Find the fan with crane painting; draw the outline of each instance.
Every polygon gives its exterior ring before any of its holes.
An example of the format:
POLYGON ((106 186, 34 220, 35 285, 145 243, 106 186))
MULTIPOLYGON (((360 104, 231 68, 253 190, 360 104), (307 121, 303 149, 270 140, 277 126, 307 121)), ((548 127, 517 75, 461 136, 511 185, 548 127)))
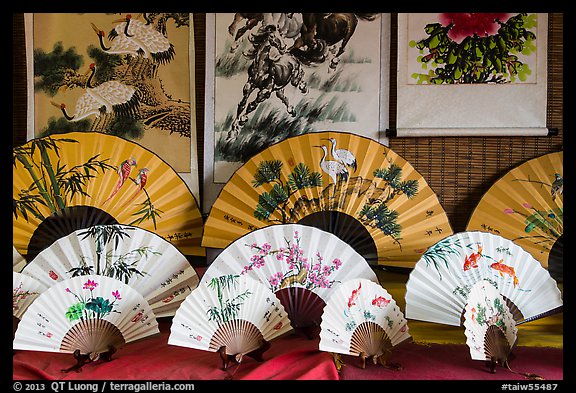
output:
POLYGON ((211 278, 208 282, 201 282, 183 302, 173 318, 168 344, 219 353, 222 360, 223 370, 227 369, 230 361, 241 362, 245 355, 263 362, 263 353, 270 348, 270 341, 292 330, 288 316, 279 300, 267 286, 250 277, 231 274, 211 278))
POLYGON ((13 245, 29 261, 54 241, 75 231, 95 225, 121 224, 136 226, 156 233, 172 243, 185 255, 205 255, 205 250, 200 244, 202 233, 203 221, 196 199, 182 179, 168 164, 152 152, 134 142, 116 136, 95 132, 70 132, 33 139, 23 145, 13 148, 13 245))
POLYGON ((13 349, 20 350, 66 353, 73 354, 78 363, 66 371, 79 370, 85 363, 99 359, 109 360, 118 348, 128 343, 147 338, 159 333, 158 324, 155 315, 146 301, 135 289, 112 277, 92 275, 71 278, 60 282, 42 292, 26 310, 18 326, 13 343, 13 349))
POLYGON ((13 271, 13 334, 15 334, 18 324, 25 312, 32 303, 41 293, 45 291, 48 287, 41 283, 37 280, 24 274, 13 271))
POLYGON ((351 278, 363 278, 378 283, 378 278, 365 259, 350 246, 335 235, 312 226, 296 224, 279 224, 254 230, 234 241, 215 258, 202 277, 202 282, 208 282, 214 277, 229 274, 235 274, 252 277, 266 285, 278 297, 288 314, 293 328, 311 337, 316 336, 325 304, 339 284, 351 278))
POLYGON ((534 257, 512 241, 501 236, 481 231, 460 232, 441 240, 426 251, 410 273, 406 286, 405 301, 405 314, 406 318, 455 326, 461 326, 464 308, 472 286, 481 280, 486 280, 496 287, 500 294, 504 297, 517 325, 560 312, 563 308, 562 296, 556 282, 534 257))
POLYGON ((149 304, 157 317, 173 316, 182 301, 199 282, 198 275, 185 256, 171 243, 154 233, 138 227, 112 224, 108 225, 97 225, 84 229, 80 229, 57 240, 43 250, 23 269, 22 273, 33 277, 48 287, 63 280, 77 276, 93 274, 109 276, 122 281, 141 293, 149 304))
POLYGON ((255 229, 277 224, 295 223, 313 226, 334 234, 350 245, 372 265, 412 268, 423 252, 438 240, 452 232, 447 216, 436 195, 421 175, 404 159, 387 147, 371 139, 346 132, 327 131, 309 133, 289 138, 270 146, 244 163, 232 176, 220 192, 210 210, 204 229, 202 245, 211 248, 224 248, 238 238, 255 229))
MULTIPOLYGON (((389 359, 393 348, 412 339, 408 329, 407 322, 392 296, 379 284, 369 280, 359 278, 347 280, 337 287, 327 303, 322 316, 319 350, 323 351, 347 355, 360 356, 362 363, 362 368, 365 368, 365 360, 369 359, 386 367, 399 368, 397 364, 390 363, 389 359)), ((343 363, 339 360, 337 364, 343 363)))
POLYGON ((472 214, 465 230, 477 230, 491 232, 510 239, 527 251, 543 265, 557 281, 562 281, 563 268, 563 151, 542 155, 522 163, 509 171, 494 183, 482 197, 472 214))

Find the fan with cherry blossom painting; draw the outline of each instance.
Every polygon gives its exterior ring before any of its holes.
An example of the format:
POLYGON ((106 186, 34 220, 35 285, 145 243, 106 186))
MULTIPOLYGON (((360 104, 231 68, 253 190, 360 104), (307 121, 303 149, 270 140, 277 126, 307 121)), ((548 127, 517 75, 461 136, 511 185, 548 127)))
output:
POLYGON ((312 226, 296 224, 279 224, 255 230, 241 237, 223 250, 209 266, 202 278, 201 282, 208 282, 214 277, 226 274, 237 274, 254 278, 266 285, 280 300, 288 313, 293 327, 310 336, 315 336, 321 321, 322 311, 332 292, 343 282, 351 278, 362 278, 378 283, 378 278, 366 260, 350 246, 335 235, 312 226))

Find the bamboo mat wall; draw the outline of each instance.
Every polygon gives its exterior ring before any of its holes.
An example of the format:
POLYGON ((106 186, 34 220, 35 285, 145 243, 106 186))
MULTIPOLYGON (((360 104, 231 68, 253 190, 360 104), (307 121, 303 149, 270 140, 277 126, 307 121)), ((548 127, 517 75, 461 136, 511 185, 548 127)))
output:
MULTIPOLYGON (((423 138, 390 138, 390 147, 407 160, 420 172, 438 195, 446 211, 455 232, 464 230, 474 208, 482 196, 494 182, 512 168, 527 160, 550 152, 562 150, 563 146, 563 13, 550 13, 549 19, 548 68, 548 95, 547 126, 559 130, 558 136, 538 137, 445 137, 423 138)), ((17 146, 26 142, 26 68, 23 14, 13 14, 13 145, 17 146)), ((193 16, 194 24, 196 73, 196 91, 199 170, 203 174, 202 156, 203 158, 205 48, 205 14, 197 13, 193 16)), ((394 78, 390 78, 391 87, 390 124, 392 128, 395 123, 396 103, 394 78)), ((391 76, 396 74, 395 34, 392 33, 391 76)), ((396 28, 396 17, 392 14, 392 28, 394 33, 396 28)), ((202 181, 200 192, 202 196, 202 181)))

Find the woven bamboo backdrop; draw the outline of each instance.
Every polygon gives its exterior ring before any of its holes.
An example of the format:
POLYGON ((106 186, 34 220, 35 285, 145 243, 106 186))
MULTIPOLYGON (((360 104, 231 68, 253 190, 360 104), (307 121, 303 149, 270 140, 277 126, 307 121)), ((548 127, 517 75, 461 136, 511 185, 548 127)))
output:
MULTIPOLYGON (((558 135, 541 137, 470 137, 396 138, 390 139, 390 148, 410 162, 424 177, 437 194, 446 211, 455 232, 464 230, 472 212, 482 196, 494 182, 512 168, 534 157, 563 149, 563 13, 550 13, 549 18, 548 51, 548 94, 547 127, 559 129, 558 135)), ((13 14, 13 145, 17 146, 26 142, 26 68, 23 14, 13 14)), ((205 14, 197 13, 193 17, 194 23, 196 74, 196 112, 197 116, 199 171, 203 174, 202 156, 203 158, 205 45, 205 14)), ((391 76, 396 74, 396 58, 395 47, 396 15, 392 14, 391 76)), ((390 126, 394 125, 396 112, 395 79, 391 77, 390 126)))

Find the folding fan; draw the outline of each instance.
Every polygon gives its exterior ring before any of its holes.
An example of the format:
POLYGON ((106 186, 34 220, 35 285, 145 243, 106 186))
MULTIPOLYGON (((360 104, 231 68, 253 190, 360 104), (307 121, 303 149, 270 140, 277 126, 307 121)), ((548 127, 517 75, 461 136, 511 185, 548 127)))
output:
POLYGON ((199 277, 184 255, 171 243, 156 234, 141 228, 117 224, 119 225, 97 225, 84 229, 80 229, 57 240, 43 250, 24 268, 22 272, 38 280, 48 287, 57 282, 76 276, 94 274, 109 276, 120 280, 129 285, 140 293, 150 305, 156 317, 172 316, 183 300, 199 282, 199 277))
POLYGON ((91 361, 98 359, 101 354, 107 358, 122 345, 159 333, 156 317, 145 299, 134 289, 120 281, 110 277, 95 275, 89 275, 64 280, 42 292, 27 309, 18 326, 13 343, 13 349, 49 352, 74 353, 79 363, 86 358, 91 361))
POLYGON ((39 295, 47 289, 47 287, 35 279, 18 272, 13 272, 13 333, 15 333, 18 324, 26 310, 39 295))
POLYGON ((27 262, 25 258, 20 253, 13 244, 13 271, 17 272, 21 272, 22 270, 25 266, 27 262))
POLYGON ((452 232, 447 216, 436 195, 422 176, 405 160, 387 147, 371 139, 350 133, 330 131, 308 133, 286 139, 271 146, 251 158, 238 169, 223 188, 212 206, 205 224, 202 246, 222 249, 251 230, 281 223, 298 223, 318 227, 336 235, 349 244, 371 264, 412 268, 426 248, 452 232))
POLYGON ((256 279, 266 285, 278 297, 287 313, 293 327, 301 330, 310 336, 314 335, 313 330, 320 326, 323 308, 334 289, 342 282, 350 278, 365 278, 378 283, 378 278, 365 259, 350 246, 335 235, 312 226, 296 224, 279 224, 255 230, 234 241, 221 252, 209 266, 202 278, 202 282, 208 282, 214 277, 229 274, 236 274, 256 279))
POLYGON ((233 275, 225 275, 213 278, 207 282, 201 282, 187 297, 177 311, 173 319, 168 344, 214 352, 219 352, 223 362, 223 369, 226 369, 231 359, 240 363, 244 354, 262 362, 262 353, 269 348, 271 340, 291 330, 290 320, 281 303, 267 286, 247 276, 233 275))
POLYGON ((387 364, 392 348, 407 340, 411 339, 408 329, 407 322, 392 296, 380 285, 372 281, 360 278, 346 281, 337 287, 326 304, 322 318, 319 349, 323 351, 349 355, 360 356, 362 360, 362 368, 365 368, 365 358, 372 359, 375 364, 379 361, 383 366, 387 364))
POLYGON ((471 287, 465 308, 464 319, 465 334, 467 338, 466 342, 469 347, 472 359, 490 361, 493 365, 506 363, 513 346, 516 341, 518 330, 514 318, 503 297, 495 286, 486 280, 480 280, 471 287))
POLYGON ((492 185, 482 197, 472 214, 465 230, 477 230, 491 232, 512 240, 528 252, 550 271, 551 275, 558 280, 562 280, 563 238, 563 151, 543 155, 525 162, 509 171, 492 185))
POLYGON ((155 232, 172 243, 185 255, 205 255, 205 251, 200 245, 203 221, 197 202, 186 184, 170 166, 154 153, 135 143, 116 136, 95 132, 71 132, 34 139, 23 145, 13 149, 13 243, 19 252, 30 260, 55 240, 77 230, 95 225, 116 224, 132 225, 155 232))
POLYGON ((440 241, 426 251, 411 272, 407 281, 405 298, 406 304, 405 313, 407 318, 456 326, 461 326, 463 311, 472 286, 479 281, 486 280, 493 284, 506 301, 517 324, 523 323, 561 311, 563 303, 556 282, 534 257, 512 241, 501 236, 486 232, 476 231, 458 232, 440 241))

